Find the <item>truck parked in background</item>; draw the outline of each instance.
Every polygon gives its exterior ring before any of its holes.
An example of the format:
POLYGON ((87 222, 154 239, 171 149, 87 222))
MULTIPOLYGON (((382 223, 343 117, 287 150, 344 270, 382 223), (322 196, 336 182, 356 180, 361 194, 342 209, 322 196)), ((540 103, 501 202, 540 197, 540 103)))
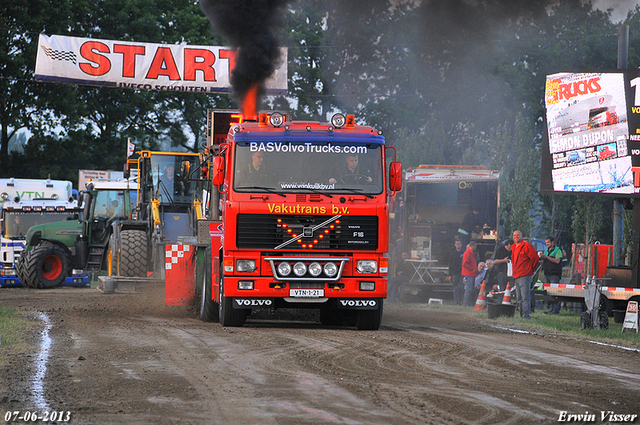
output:
POLYGON ((5 201, 14 200, 33 200, 37 198, 44 199, 60 200, 65 201, 73 197, 74 193, 71 182, 67 181, 46 179, 31 179, 9 178, 2 178, 0 181, 0 207, 5 201))
POLYGON ((502 240, 499 223, 499 209, 500 199, 499 172, 479 166, 431 165, 421 165, 404 171, 404 188, 400 202, 395 204, 392 236, 395 247, 394 257, 399 258, 402 251, 408 253, 410 260, 424 260, 426 273, 421 277, 415 274, 411 282, 403 288, 411 295, 430 292, 432 290, 451 292, 450 285, 444 284, 449 256, 453 250, 455 239, 463 240, 463 251, 470 240, 477 241, 477 251, 482 261, 493 254, 497 241, 502 240), (471 228, 465 228, 465 218, 472 223, 471 228), (440 287, 429 288, 424 285, 436 285, 440 287), (477 209, 478 215, 473 215, 473 208, 477 209))
MULTIPOLYGON (((196 250, 204 255, 197 255, 196 286, 201 320, 218 321, 224 326, 242 326, 252 310, 267 308, 319 309, 321 322, 328 325, 355 324, 358 329, 378 329, 382 320, 383 302, 387 295, 389 197, 401 188, 401 166, 395 161, 387 166, 387 151, 383 136, 371 127, 356 125, 353 115, 335 115, 329 123, 290 121, 279 113, 261 113, 256 122, 236 120, 220 144, 210 143, 208 172, 210 184, 206 219, 199 223, 198 244, 178 246, 178 256, 196 250)), ((167 251, 166 289, 178 300, 193 298, 193 287, 183 287, 184 275, 180 274, 173 281, 170 274, 172 252, 167 251)))

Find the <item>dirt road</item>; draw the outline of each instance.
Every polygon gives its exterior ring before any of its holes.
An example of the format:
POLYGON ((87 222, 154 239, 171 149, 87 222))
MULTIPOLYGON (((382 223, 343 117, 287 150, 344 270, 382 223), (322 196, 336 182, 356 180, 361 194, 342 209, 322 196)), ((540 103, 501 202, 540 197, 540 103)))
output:
POLYGON ((59 288, 45 292, 20 288, 0 290, 0 305, 25 310, 39 325, 32 336, 33 351, 13 354, 0 370, 0 422, 8 412, 69 412, 72 424, 374 424, 555 423, 564 415, 596 415, 592 423, 604 423, 600 411, 640 415, 640 353, 568 338, 511 332, 483 323, 469 323, 469 317, 419 305, 387 304, 381 331, 366 332, 342 328, 328 328, 309 321, 249 320, 243 328, 227 328, 197 320, 189 309, 163 307, 161 291, 105 295, 94 289, 59 288))

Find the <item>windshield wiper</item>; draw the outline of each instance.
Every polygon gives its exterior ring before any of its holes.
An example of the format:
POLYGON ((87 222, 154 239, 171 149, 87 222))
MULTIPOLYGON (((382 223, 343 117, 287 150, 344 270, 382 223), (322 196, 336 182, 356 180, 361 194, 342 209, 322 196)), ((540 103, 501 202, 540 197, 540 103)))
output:
POLYGON ((244 186, 242 187, 236 188, 236 190, 251 189, 257 189, 267 191, 267 192, 276 194, 282 197, 286 197, 285 195, 271 188, 267 187, 256 186, 252 186, 248 187, 249 186, 244 186))
POLYGON ((297 188, 299 189, 311 191, 315 193, 320 193, 318 194, 324 195, 330 198, 332 198, 334 197, 330 194, 326 193, 319 189, 309 188, 304 187, 302 188, 297 188))
POLYGON ((363 189, 347 188, 337 188, 333 190, 344 190, 348 191, 352 193, 363 195, 371 199, 373 199, 373 195, 372 197, 371 195, 366 193, 362 193, 363 189))

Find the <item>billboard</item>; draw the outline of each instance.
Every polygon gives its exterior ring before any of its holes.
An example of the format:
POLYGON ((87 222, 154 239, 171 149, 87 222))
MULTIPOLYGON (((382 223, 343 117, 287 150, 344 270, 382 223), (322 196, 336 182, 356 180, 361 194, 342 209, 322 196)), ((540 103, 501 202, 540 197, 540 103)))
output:
MULTIPOLYGON (((35 76, 36 81, 48 82, 93 85, 132 89, 209 93, 230 91, 230 75, 235 65, 235 52, 229 47, 179 45, 105 40, 54 35, 50 36, 40 34, 36 59, 35 76)), ((282 47, 280 60, 273 74, 265 83, 266 92, 270 94, 283 94, 287 92, 287 49, 282 47)))
POLYGON ((640 192, 640 185, 634 185, 633 159, 629 141, 634 139, 630 123, 636 120, 630 118, 634 113, 635 99, 629 97, 636 92, 627 72, 609 72, 559 73, 547 76, 545 91, 547 134, 543 158, 543 174, 541 190, 547 193, 577 192, 632 195, 640 192))

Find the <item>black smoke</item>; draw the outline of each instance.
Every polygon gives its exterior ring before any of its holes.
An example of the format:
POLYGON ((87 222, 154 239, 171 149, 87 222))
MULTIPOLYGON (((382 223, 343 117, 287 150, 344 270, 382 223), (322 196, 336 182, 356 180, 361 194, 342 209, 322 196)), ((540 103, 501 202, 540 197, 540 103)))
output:
POLYGON ((264 92, 264 81, 271 76, 276 66, 279 55, 279 44, 275 32, 280 23, 282 9, 288 0, 201 0, 200 5, 216 32, 223 36, 237 52, 236 59, 236 66, 231 75, 232 95, 241 103, 251 86, 258 85, 258 96, 264 92))

